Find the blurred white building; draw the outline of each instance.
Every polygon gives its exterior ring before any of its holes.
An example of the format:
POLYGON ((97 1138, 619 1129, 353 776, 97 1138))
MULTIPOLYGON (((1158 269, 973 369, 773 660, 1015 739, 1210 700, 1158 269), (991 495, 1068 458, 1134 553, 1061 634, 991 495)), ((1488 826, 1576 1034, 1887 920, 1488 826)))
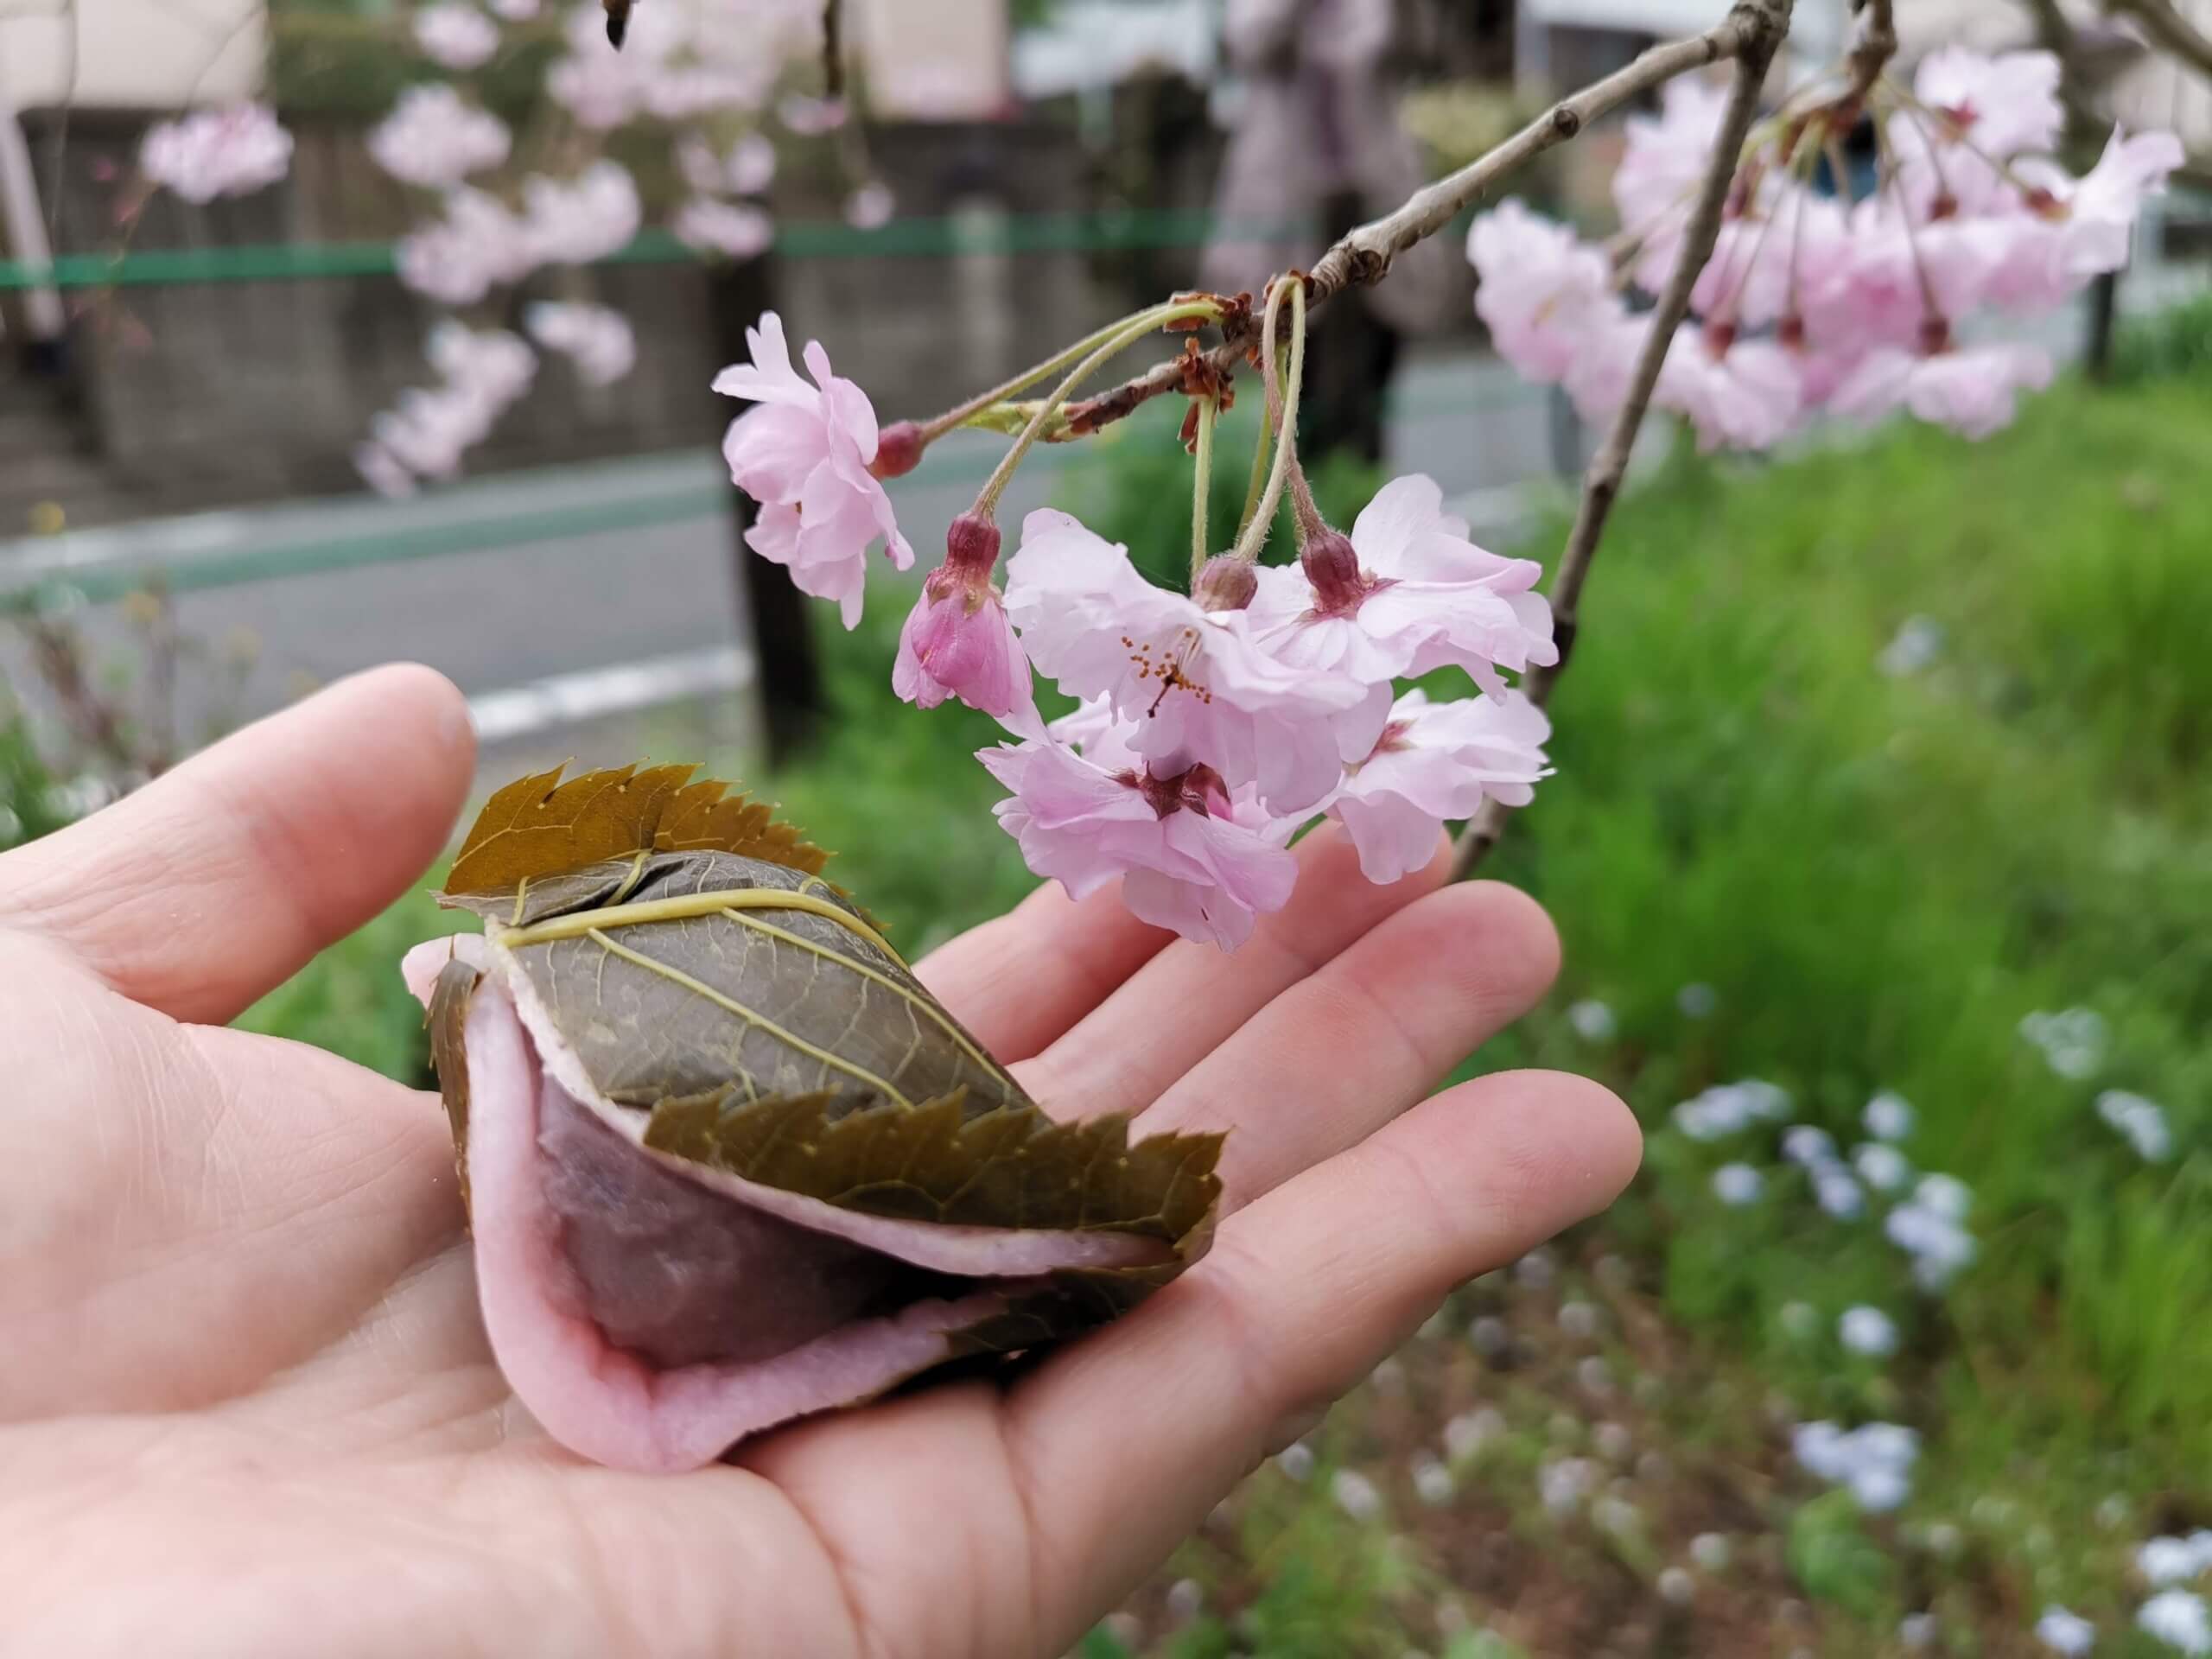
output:
POLYGON ((0 8, 0 101, 19 110, 56 108, 160 111, 193 104, 221 104, 253 95, 262 86, 268 23, 264 0, 76 0, 68 9, 0 8))

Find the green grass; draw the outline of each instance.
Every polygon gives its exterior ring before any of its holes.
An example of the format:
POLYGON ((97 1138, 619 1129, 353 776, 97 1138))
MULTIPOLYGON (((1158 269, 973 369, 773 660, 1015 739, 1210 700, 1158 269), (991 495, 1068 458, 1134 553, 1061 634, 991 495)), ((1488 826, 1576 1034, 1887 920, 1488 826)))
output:
MULTIPOLYGON (((1101 1631, 1086 1653, 1378 1656, 1570 1651, 1531 1607, 1603 1605, 1671 1630, 1652 1573, 1702 1528, 1745 1538, 1744 1566, 1730 1643, 1679 1631, 1675 1652, 1884 1652, 1903 1611, 1935 1608, 1956 1652, 2014 1653, 2043 1603, 2063 1599, 2116 1633, 2133 1611, 2125 1560, 2149 1530, 2212 1522, 2212 401, 2188 382, 2152 380, 2109 393, 2063 386, 1993 442, 1970 446, 1916 427, 1778 466, 1681 461, 1622 506, 1589 589, 1580 645, 1555 706, 1557 767, 1489 871, 1546 901, 1567 945, 1564 983, 1545 1009, 1473 1063, 1569 1066, 1617 1086, 1654 1131, 1649 1171, 1617 1212, 1567 1248, 1571 1283, 1607 1307, 1624 1334, 1606 1353, 1654 1397, 1613 1407, 1679 1473, 1632 1482, 1654 1524, 1638 1549, 1610 1547, 1535 1503, 1535 1468, 1555 1450, 1572 1373, 1491 1374, 1458 1335, 1475 1306, 1541 1324, 1559 1294, 1483 1290, 1406 1356, 1414 1402, 1361 1396, 1325 1432, 1323 1475, 1305 1487, 1263 1473, 1175 1566, 1209 1589, 1202 1617, 1170 1632, 1154 1587, 1133 1637, 1101 1631), (1971 1184, 1981 1259, 1941 1299, 1916 1294, 1876 1222, 1831 1223, 1778 1171, 1758 1207, 1723 1211, 1707 1187, 1714 1165, 1743 1154, 1771 1167, 1773 1130, 1705 1147, 1664 1131, 1670 1107, 1713 1081, 1768 1077, 1848 1146, 1868 1096, 1892 1087, 1918 1109, 1909 1156, 1971 1184), (1927 1437, 1915 1498, 1901 1516, 1865 1521, 1793 1470, 1769 1412, 1910 1421, 1927 1437), (1444 1513, 1427 1514, 1403 1491, 1402 1461, 1474 1401, 1497 1401, 1514 1424, 1444 1513), (2016 1030, 2024 1014, 2082 1004, 2109 1021, 2110 1056, 2092 1081, 2059 1079, 2016 1030), (2177 1156, 2144 1166, 2091 1109, 2104 1087, 2134 1088, 2167 1108, 2177 1156), (1905 1349, 1888 1364, 1847 1361, 1830 1335, 1838 1312, 1867 1300, 1898 1319, 1905 1349), (1330 1459, 1369 1469, 1392 1496, 1382 1520, 1352 1522, 1325 1495, 1330 1459), (1941 625, 1945 646, 1924 671, 1893 678, 1876 668, 1883 646, 1916 614, 1941 625), (1517 1605, 1481 1587, 1481 1537, 1524 1551, 1517 1605), (1619 1034, 1593 1046, 1561 1017, 1580 996, 1610 1004, 1619 1034), (1609 1252, 1631 1264, 1624 1284, 1589 1290, 1588 1264, 1609 1252), (1692 982, 1713 988, 1710 1016, 1687 1018, 1676 997, 1692 982), (1809 1338, 1783 1312, 1801 1301, 1818 1316, 1809 1338), (1433 1611, 1448 1599, 1471 1622, 1447 1630, 1433 1611)), ((885 682, 901 607, 880 602, 855 636, 823 630, 839 721, 817 755, 772 781, 796 818, 842 854, 836 872, 918 952, 1025 892, 1030 880, 987 814, 994 787, 968 758, 996 728, 957 708, 925 717, 894 703, 885 682)), ((414 900, 257 1010, 253 1019, 413 1076, 420 1042, 390 964, 430 918, 414 900)), ((1187 545, 1187 491, 1165 432, 1137 432, 1073 477, 1071 500, 1104 533, 1177 551, 1187 545)), ((1242 466, 1230 445, 1217 512, 1235 513, 1242 466)), ((1344 478, 1332 513, 1347 518, 1363 481, 1344 478)))

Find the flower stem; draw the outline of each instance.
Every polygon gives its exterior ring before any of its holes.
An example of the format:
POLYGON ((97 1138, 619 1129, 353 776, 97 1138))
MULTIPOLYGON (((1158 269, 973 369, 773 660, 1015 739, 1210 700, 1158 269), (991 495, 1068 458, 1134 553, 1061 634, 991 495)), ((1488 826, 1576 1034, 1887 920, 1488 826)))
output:
POLYGON ((1012 378, 921 424, 922 442, 930 442, 1066 367, 1105 342, 1129 324, 1130 319, 1123 317, 1077 340, 1053 356, 1021 372, 1012 378))
POLYGON ((1280 389, 1275 376, 1275 354, 1270 347, 1267 368, 1264 415, 1254 448, 1246 496, 1237 524, 1237 539, 1241 539, 1255 517, 1268 473, 1271 456, 1271 441, 1275 422, 1279 419, 1280 389))
POLYGON ((1300 276, 1281 278, 1270 289, 1262 327, 1263 363, 1272 370, 1276 322, 1286 290, 1290 299, 1292 315, 1288 372, 1283 388, 1273 464, 1258 505, 1235 548, 1236 556, 1248 562, 1255 562, 1265 543, 1281 498, 1288 467, 1296 448, 1296 423, 1305 355, 1306 315, 1305 279, 1300 276))
POLYGON ((1199 397, 1196 404, 1196 439, 1193 493, 1192 577, 1194 583, 1211 556, 1210 513, 1213 442, 1217 410, 1217 401, 1210 395, 1199 397))
POLYGON ((1219 316, 1218 303, 1210 299, 1162 304, 1126 320, 1084 357, 1041 404, 979 493, 973 511, 986 518, 992 516, 1007 486, 1039 435, 1079 385, 1113 357, 1155 330, 1174 321, 1194 318, 1211 319, 1219 316))

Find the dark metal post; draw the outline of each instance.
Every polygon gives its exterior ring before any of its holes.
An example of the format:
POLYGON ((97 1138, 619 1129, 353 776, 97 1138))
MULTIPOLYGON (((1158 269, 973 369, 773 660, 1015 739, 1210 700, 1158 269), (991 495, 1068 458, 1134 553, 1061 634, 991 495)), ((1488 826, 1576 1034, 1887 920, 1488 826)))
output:
MULTIPOLYGON (((744 532, 753 522, 754 503, 732 486, 731 543, 741 626, 751 629, 759 666, 759 682, 770 766, 781 765, 806 746, 818 729, 825 711, 821 671, 812 638, 814 605, 793 586, 787 570, 753 554, 744 543, 744 532)), ((707 269, 713 334, 721 362, 737 362, 747 358, 745 331, 772 302, 774 279, 772 255, 745 261, 716 263, 707 269)))

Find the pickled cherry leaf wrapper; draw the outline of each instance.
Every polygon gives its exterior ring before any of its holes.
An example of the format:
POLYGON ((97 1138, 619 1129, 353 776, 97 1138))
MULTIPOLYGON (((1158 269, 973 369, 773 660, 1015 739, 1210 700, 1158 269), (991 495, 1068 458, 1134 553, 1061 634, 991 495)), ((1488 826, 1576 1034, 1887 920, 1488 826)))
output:
POLYGON ((432 1042, 476 1236, 480 1290, 495 1353, 518 1393, 553 1435, 586 1455, 628 1466, 681 1469, 713 1459, 742 1435, 806 1413, 861 1401, 948 1359, 1029 1348, 1108 1320, 1179 1274, 1207 1247, 1219 1195, 1217 1136, 1130 1138, 1122 1117, 1063 1124, 1045 1113, 918 982, 859 906, 819 876, 826 857, 763 808, 677 767, 528 777, 495 795, 466 842, 442 900, 485 918, 486 938, 419 946, 408 970, 429 1004, 432 1042))

